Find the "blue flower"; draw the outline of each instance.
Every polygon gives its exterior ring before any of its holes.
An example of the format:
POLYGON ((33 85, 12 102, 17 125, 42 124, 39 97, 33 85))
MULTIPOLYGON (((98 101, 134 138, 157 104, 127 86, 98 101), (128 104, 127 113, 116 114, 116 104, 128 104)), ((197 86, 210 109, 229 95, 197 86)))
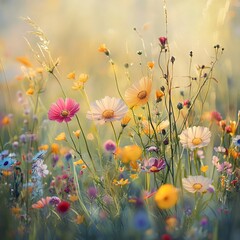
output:
POLYGON ((233 139, 233 144, 238 147, 240 147, 240 135, 238 135, 234 138, 233 139))
POLYGON ((142 210, 140 211, 139 211, 135 214, 133 222, 135 229, 140 231, 144 231, 150 227, 150 224, 147 212, 146 212, 142 210))

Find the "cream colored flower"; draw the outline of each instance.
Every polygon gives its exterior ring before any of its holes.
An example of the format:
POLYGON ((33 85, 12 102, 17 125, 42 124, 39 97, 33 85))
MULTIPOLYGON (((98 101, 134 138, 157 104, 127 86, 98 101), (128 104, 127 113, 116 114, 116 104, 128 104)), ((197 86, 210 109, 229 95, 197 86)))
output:
POLYGON ((91 110, 87 112, 87 116, 86 117, 91 120, 94 120, 100 123, 116 121, 116 120, 120 120, 124 117, 128 110, 128 108, 122 100, 117 98, 107 96, 99 101, 98 99, 95 103, 91 104, 91 110))
POLYGON ((198 176, 190 176, 187 178, 183 178, 182 181, 183 187, 188 191, 192 193, 193 193, 197 192, 204 193, 208 191, 209 187, 211 187, 212 180, 206 177, 200 175, 198 176))
POLYGON ((188 128, 182 132, 179 136, 180 137, 180 141, 184 148, 189 148, 192 150, 196 148, 201 148, 208 145, 210 141, 211 135, 211 133, 207 127, 203 127, 199 126, 198 127, 194 126, 195 127, 188 128))
MULTIPOLYGON (((152 127, 150 122, 146 120, 144 120, 140 123, 142 123, 143 132, 148 135, 150 135, 154 134, 154 131, 152 127)), ((152 123, 154 128, 156 132, 156 133, 160 133, 163 129, 166 129, 169 125, 169 121, 167 120, 165 120, 163 121, 158 124, 157 124, 154 122, 152 123)))
POLYGON ((125 99, 130 108, 137 106, 141 106, 147 103, 149 99, 152 87, 152 80, 147 77, 143 77, 139 82, 137 85, 133 85, 125 91, 125 99))

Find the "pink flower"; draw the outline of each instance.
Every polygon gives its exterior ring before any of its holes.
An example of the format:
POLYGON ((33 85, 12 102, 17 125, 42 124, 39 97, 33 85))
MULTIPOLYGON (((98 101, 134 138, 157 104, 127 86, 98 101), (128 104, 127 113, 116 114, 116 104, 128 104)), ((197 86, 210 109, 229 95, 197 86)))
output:
POLYGON ((162 47, 165 47, 165 45, 167 42, 167 38, 165 37, 159 37, 159 42, 161 43, 162 47))
POLYGON ((74 100, 69 98, 66 98, 64 103, 64 99, 60 98, 61 99, 58 99, 56 103, 52 104, 49 110, 48 115, 49 120, 55 120, 60 123, 64 121, 67 122, 71 121, 72 117, 79 111, 80 107, 78 103, 74 100))

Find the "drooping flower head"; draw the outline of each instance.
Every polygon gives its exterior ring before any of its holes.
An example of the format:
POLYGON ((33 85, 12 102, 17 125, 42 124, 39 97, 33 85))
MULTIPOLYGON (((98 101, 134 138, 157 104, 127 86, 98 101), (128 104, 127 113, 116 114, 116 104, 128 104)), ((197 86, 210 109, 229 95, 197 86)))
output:
POLYGON ((143 77, 139 82, 137 85, 133 85, 129 88, 127 89, 125 93, 125 97, 126 101, 130 108, 137 106, 141 106, 147 103, 149 99, 152 87, 152 81, 151 79, 147 77, 143 77))
POLYGON ((187 178, 183 178, 182 181, 183 187, 188 191, 192 193, 198 192, 203 193, 207 192, 208 190, 211 186, 212 180, 208 178, 201 175, 197 176, 190 176, 187 178))
POLYGON ((100 100, 97 100, 95 103, 91 104, 91 109, 87 113, 86 117, 91 120, 97 121, 98 123, 102 124, 106 122, 110 122, 118 120, 120 120, 124 117, 128 110, 128 108, 122 100, 118 98, 107 96, 100 100))
POLYGON ((169 184, 163 184, 158 190, 155 195, 155 201, 159 208, 163 209, 167 209, 171 208, 177 203, 178 199, 178 190, 173 185, 169 184))
POLYGON ((80 107, 78 103, 74 100, 69 98, 64 99, 60 98, 61 99, 58 99, 56 103, 52 104, 49 110, 48 115, 49 120, 53 120, 58 122, 60 123, 64 121, 67 122, 71 121, 71 120, 78 111, 79 111, 80 107))
POLYGON ((208 145, 210 141, 211 135, 211 133, 207 127, 203 127, 199 126, 198 127, 194 126, 195 127, 188 128, 181 133, 179 137, 180 137, 180 141, 184 148, 189 148, 192 150, 196 148, 201 148, 208 145))

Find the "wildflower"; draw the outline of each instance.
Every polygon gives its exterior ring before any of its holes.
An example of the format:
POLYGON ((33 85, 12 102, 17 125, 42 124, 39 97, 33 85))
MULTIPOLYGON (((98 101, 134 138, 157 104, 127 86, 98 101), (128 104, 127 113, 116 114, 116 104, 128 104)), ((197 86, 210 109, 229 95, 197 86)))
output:
POLYGON ((50 205, 56 206, 61 202, 60 198, 56 197, 57 196, 52 196, 49 202, 50 205))
POLYGON ((212 183, 212 180, 206 177, 200 175, 198 176, 189 176, 188 178, 184 178, 182 179, 183 187, 188 191, 192 193, 199 192, 199 193, 203 193, 207 192, 208 189, 210 184, 212 183))
POLYGON ((97 100, 95 103, 91 104, 91 110, 87 112, 87 116, 86 117, 91 120, 94 120, 100 123, 116 121, 114 120, 120 120, 124 117, 128 110, 128 109, 124 102, 120 99, 112 97, 107 96, 101 100, 97 100))
POLYGON ((151 79, 147 77, 143 77, 139 82, 137 85, 133 85, 128 89, 127 89, 125 93, 125 97, 126 101, 130 108, 137 106, 141 106, 146 104, 148 101, 150 96, 152 85, 152 81, 151 79))
POLYGON ((158 190, 155 195, 155 201, 159 208, 163 209, 167 209, 171 208, 177 203, 178 199, 178 192, 176 188, 173 185, 169 184, 163 184, 158 190))
POLYGON ((147 212, 142 210, 138 211, 134 216, 134 219, 133 220, 135 229, 140 231, 144 231, 150 227, 150 224, 147 212))
POLYGON ((87 82, 89 77, 88 74, 83 73, 81 74, 80 75, 78 79, 78 81, 82 83, 86 83, 87 82))
POLYGON ((154 63, 155 62, 151 61, 147 63, 148 67, 151 69, 153 69, 154 65, 154 63))
POLYGON ((34 88, 30 87, 26 92, 26 95, 33 95, 34 93, 34 88))
POLYGON ((78 200, 78 196, 76 195, 71 195, 70 194, 69 199, 71 202, 76 202, 78 200))
POLYGON ((1 124, 4 125, 9 125, 11 121, 11 118, 8 116, 4 116, 1 121, 1 124))
POLYGON ((161 236, 161 240, 172 240, 173 238, 168 234, 164 234, 161 236))
POLYGON ((38 147, 39 152, 41 150, 48 150, 49 146, 45 144, 46 145, 42 145, 38 147))
POLYGON ((238 135, 234 138, 233 139, 233 144, 238 147, 240 147, 240 135, 238 135))
POLYGON ((96 187, 92 186, 88 188, 87 193, 90 199, 95 199, 97 197, 98 193, 98 191, 96 187))
POLYGON ((17 207, 12 207, 11 210, 12 213, 17 216, 20 214, 21 210, 21 208, 17 207))
POLYGON ((142 149, 137 145, 129 145, 122 148, 119 148, 117 153, 117 157, 120 157, 121 161, 126 164, 130 162, 135 162, 141 158, 142 153, 142 149))
POLYGON ((101 44, 98 49, 98 51, 104 53, 108 56, 109 55, 109 51, 106 46, 105 44, 101 44))
POLYGON ((104 144, 104 147, 105 151, 110 152, 115 152, 116 148, 116 143, 115 142, 111 140, 107 140, 104 144))
POLYGON ((211 133, 207 127, 203 127, 199 126, 198 127, 194 126, 194 127, 186 129, 180 134, 180 141, 184 148, 189 148, 192 150, 196 148, 201 148, 208 145, 210 141, 211 135, 211 133))
POLYGON ((206 173, 209 167, 207 166, 209 165, 205 165, 201 166, 201 170, 200 168, 201 172, 206 173))
POLYGON ((84 87, 84 83, 79 81, 77 81, 73 83, 72 89, 75 90, 82 90, 84 87))
POLYGON ((73 133, 78 139, 80 136, 80 132, 82 131, 79 130, 75 130, 77 131, 73 131, 73 133))
POLYGON ((122 186, 126 185, 130 183, 128 179, 121 178, 119 181, 115 179, 113 180, 113 184, 117 186, 122 186))
POLYGON ((226 152, 226 149, 224 147, 220 146, 216 147, 214 147, 214 150, 215 152, 224 153, 226 152))
POLYGON ((128 115, 126 115, 122 118, 121 125, 124 129, 126 126, 127 126, 131 119, 128 115))
POLYGON ((43 198, 36 203, 32 205, 32 208, 38 209, 43 208, 47 205, 48 205, 51 199, 51 197, 46 197, 45 199, 43 198))
POLYGON ((1 172, 3 176, 7 177, 11 175, 12 175, 12 171, 6 170, 4 170, 1 172))
POLYGON ((32 66, 32 65, 28 58, 27 57, 19 56, 21 57, 17 57, 16 60, 20 63, 24 65, 26 67, 31 68, 32 66))
POLYGON ((55 143, 54 142, 51 146, 51 152, 55 154, 58 154, 59 152, 59 145, 55 143))
POLYGON ((62 213, 62 214, 67 212, 68 211, 70 207, 70 203, 66 201, 62 201, 56 206, 56 210, 60 213, 62 213))
POLYGON ((146 149, 148 152, 158 152, 158 148, 155 146, 151 146, 146 149))
POLYGON ((176 217, 172 216, 169 217, 168 216, 165 222, 166 224, 166 229, 169 233, 170 232, 174 231, 178 224, 178 221, 176 217))
POLYGON ((55 120, 60 123, 64 121, 67 122, 71 121, 72 117, 78 112, 80 108, 78 103, 74 100, 69 98, 64 99, 60 98, 56 103, 52 104, 49 110, 48 115, 49 119, 51 120, 55 120))
POLYGON ((80 160, 73 162, 74 165, 77 166, 75 165, 80 165, 84 163, 82 159, 78 159, 80 160))
POLYGON ((78 225, 83 223, 84 219, 84 217, 85 216, 81 215, 78 214, 75 219, 76 224, 78 224, 78 225))
POLYGON ((66 136, 65 132, 63 132, 59 134, 55 139, 55 140, 60 141, 65 141, 66 140, 66 136))
POLYGON ((165 94, 164 92, 160 90, 156 90, 155 94, 156 100, 157 103, 161 101, 162 101, 162 99, 165 94))
POLYGON ((69 79, 75 79, 75 72, 72 72, 68 74, 67 77, 69 79))
POLYGON ((154 122, 152 122, 152 124, 148 121, 146 120, 144 120, 140 123, 142 124, 143 132, 148 135, 152 135, 154 134, 154 130, 157 132, 157 133, 162 132, 162 130, 166 129, 169 125, 169 121, 167 120, 162 121, 158 124, 157 124, 154 122), (153 126, 152 128, 152 125, 153 125, 153 126), (153 128, 154 127, 154 128, 153 130, 153 128))
POLYGON ((92 141, 94 140, 94 135, 92 133, 88 133, 87 136, 87 140, 92 141))
POLYGON ((159 171, 164 169, 166 167, 166 163, 164 159, 163 158, 159 158, 151 157, 151 158, 144 161, 144 164, 142 168, 144 171, 151 172, 159 172, 159 171))
POLYGON ((133 180, 138 178, 138 174, 130 174, 130 178, 133 179, 133 180))
POLYGON ((222 117, 220 113, 216 111, 211 111, 213 112, 205 112, 202 117, 204 120, 212 121, 216 121, 218 124, 222 119, 222 117))
POLYGON ((231 135, 232 136, 234 136, 237 129, 237 125, 236 121, 230 121, 230 125, 229 125, 225 127, 225 131, 231 135))
POLYGON ((161 45, 162 49, 163 47, 164 49, 167 42, 167 38, 165 37, 159 37, 159 41, 161 45))

